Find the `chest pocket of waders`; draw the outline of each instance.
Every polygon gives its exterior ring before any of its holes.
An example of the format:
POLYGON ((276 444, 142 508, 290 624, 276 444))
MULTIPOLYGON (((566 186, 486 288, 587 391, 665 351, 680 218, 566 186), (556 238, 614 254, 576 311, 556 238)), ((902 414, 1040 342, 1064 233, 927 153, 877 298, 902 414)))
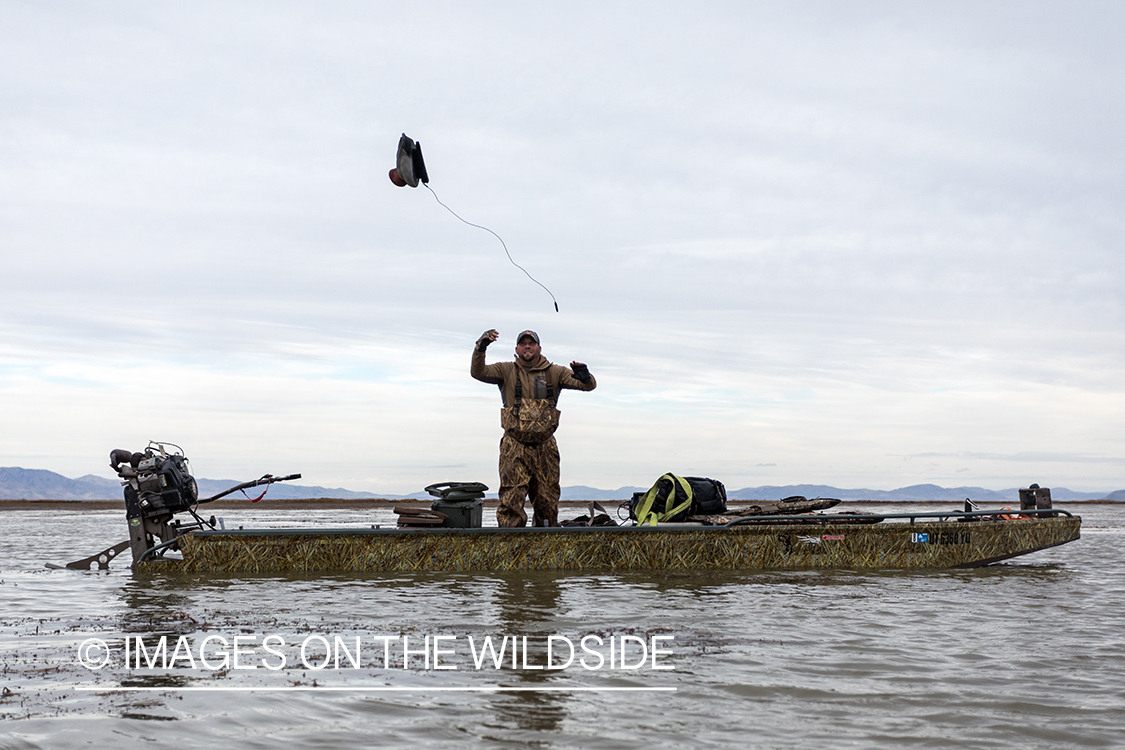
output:
POLYGON ((522 384, 517 383, 515 389, 515 400, 513 406, 503 408, 501 412, 501 425, 507 435, 522 443, 529 444, 540 444, 548 440, 554 433, 559 425, 560 411, 555 407, 552 395, 553 387, 547 386, 547 399, 522 399, 522 384))

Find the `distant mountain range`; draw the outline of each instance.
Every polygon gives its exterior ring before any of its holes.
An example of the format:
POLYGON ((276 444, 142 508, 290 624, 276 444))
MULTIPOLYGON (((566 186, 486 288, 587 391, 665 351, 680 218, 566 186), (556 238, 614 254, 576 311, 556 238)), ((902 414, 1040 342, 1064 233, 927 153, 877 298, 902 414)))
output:
MULTIPOLYGON (((74 479, 46 470, 25 469, 17 467, 0 467, 0 499, 102 500, 107 499, 119 500, 123 498, 121 481, 92 475, 85 475, 74 479)), ((363 499, 377 498, 402 499, 408 497, 401 495, 388 495, 349 491, 345 489, 295 485, 290 483, 270 485, 268 497, 280 499, 307 499, 318 498, 363 499)), ((248 480, 216 480, 197 478, 197 483, 201 497, 208 497, 248 480)), ((419 497, 429 497, 424 493, 417 493, 419 497)), ((258 488, 254 495, 260 494, 262 488, 258 488)))
MULTIPOLYGON (((995 491, 977 487, 944 488, 930 483, 890 490, 842 489, 824 485, 795 485, 750 487, 727 491, 730 500, 775 500, 795 495, 853 500, 900 502, 925 501, 961 502, 966 498, 985 503, 1018 503, 1018 489, 995 491)), ((0 499, 39 499, 74 500, 123 499, 120 481, 92 475, 71 479, 51 471, 0 466, 0 499)), ((423 491, 406 495, 352 491, 344 489, 283 483, 270 486, 268 497, 276 499, 305 499, 326 498, 349 499, 430 499, 429 495, 423 491)), ((645 491, 646 487, 625 486, 611 491, 578 485, 562 488, 562 499, 609 501, 630 499, 635 492, 645 491)), ((1062 488, 1052 488, 1052 499, 1061 502, 1104 499, 1125 502, 1125 489, 1109 492, 1077 492, 1062 488)), ((209 497, 242 482, 238 480, 215 480, 198 478, 201 497, 209 497)))

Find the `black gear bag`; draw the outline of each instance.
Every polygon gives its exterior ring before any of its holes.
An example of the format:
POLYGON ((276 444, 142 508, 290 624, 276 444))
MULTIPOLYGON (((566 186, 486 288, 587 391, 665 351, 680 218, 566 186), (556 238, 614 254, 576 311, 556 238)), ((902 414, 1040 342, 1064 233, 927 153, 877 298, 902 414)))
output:
POLYGON ((724 485, 716 480, 700 477, 682 477, 669 473, 664 475, 645 493, 635 493, 629 505, 630 518, 640 525, 681 522, 694 515, 714 515, 726 512, 726 494, 724 485))

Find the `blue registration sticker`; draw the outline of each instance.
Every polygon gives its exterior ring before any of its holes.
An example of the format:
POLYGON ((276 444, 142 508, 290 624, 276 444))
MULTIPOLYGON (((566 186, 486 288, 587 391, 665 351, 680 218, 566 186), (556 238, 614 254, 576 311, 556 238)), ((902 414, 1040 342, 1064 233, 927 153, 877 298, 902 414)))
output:
POLYGON ((915 543, 929 543, 929 533, 911 533, 911 541, 915 543))

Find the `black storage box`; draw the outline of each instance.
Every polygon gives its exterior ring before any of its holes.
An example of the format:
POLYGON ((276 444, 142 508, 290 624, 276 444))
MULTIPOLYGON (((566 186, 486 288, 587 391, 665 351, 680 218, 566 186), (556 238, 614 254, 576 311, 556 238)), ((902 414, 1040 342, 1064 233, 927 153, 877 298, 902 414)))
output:
POLYGON ((476 498, 468 500, 452 501, 440 499, 434 501, 431 505, 431 510, 440 512, 446 515, 448 519, 441 525, 445 527, 458 528, 482 528, 484 498, 476 498))

